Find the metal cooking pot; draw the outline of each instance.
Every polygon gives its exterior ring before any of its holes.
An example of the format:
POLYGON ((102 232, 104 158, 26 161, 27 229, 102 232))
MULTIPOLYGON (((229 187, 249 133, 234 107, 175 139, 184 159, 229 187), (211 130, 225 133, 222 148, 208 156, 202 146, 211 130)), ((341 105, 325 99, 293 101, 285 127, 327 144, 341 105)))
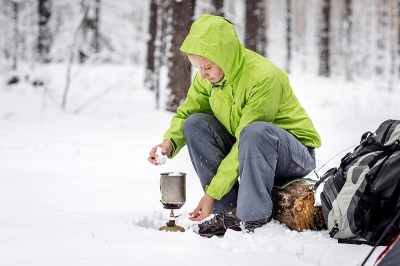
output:
POLYGON ((182 207, 186 201, 186 173, 178 172, 168 172, 166 173, 161 173, 160 178, 160 182, 161 202, 164 206, 164 208, 169 209, 178 209, 182 207))

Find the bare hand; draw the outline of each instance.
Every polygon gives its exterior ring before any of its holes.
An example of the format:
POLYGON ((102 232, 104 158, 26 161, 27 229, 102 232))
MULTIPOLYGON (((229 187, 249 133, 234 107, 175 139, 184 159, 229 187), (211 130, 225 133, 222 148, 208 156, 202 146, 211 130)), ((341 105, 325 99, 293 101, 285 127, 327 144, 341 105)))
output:
POLYGON ((150 152, 149 155, 148 161, 153 164, 156 165, 160 165, 157 161, 156 159, 158 156, 156 152, 157 152, 157 148, 160 147, 161 149, 161 153, 166 156, 168 156, 171 154, 172 150, 172 144, 170 140, 166 140, 160 144, 153 147, 150 152))
POLYGON ((197 207, 193 212, 189 213, 190 217, 188 218, 193 221, 200 221, 206 218, 211 215, 212 208, 214 200, 212 197, 206 194, 205 194, 200 201, 197 207))

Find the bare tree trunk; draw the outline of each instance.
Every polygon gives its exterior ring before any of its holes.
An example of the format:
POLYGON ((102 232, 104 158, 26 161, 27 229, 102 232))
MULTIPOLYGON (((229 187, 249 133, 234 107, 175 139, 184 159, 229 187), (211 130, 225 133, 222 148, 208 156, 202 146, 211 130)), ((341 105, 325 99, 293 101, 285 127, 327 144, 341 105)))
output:
POLYGON ((86 5, 90 10, 93 9, 93 12, 89 13, 82 25, 82 36, 83 40, 79 48, 79 57, 80 63, 84 63, 93 53, 98 54, 101 50, 101 35, 100 31, 101 9, 101 0, 81 0, 82 9, 86 9, 86 5))
POLYGON ((380 27, 378 35, 378 46, 376 67, 375 68, 377 76, 382 80, 385 79, 385 75, 387 70, 386 60, 386 55, 388 47, 387 48, 388 35, 389 13, 389 5, 388 0, 382 0, 381 6, 379 10, 380 14, 380 18, 379 27, 380 27))
POLYGON ((223 5, 224 0, 212 0, 212 4, 214 8, 214 10, 213 14, 219 16, 224 16, 224 9, 223 11, 224 3, 223 5))
POLYGON ((12 11, 13 16, 12 16, 14 24, 14 29, 13 27, 14 33, 14 43, 13 64, 12 69, 15 70, 17 69, 18 65, 18 58, 19 46, 20 34, 18 25, 19 23, 19 1, 13 1, 12 4, 12 11))
POLYGON ((290 73, 291 70, 290 67, 292 59, 292 21, 293 17, 292 6, 292 1, 290 0, 286 0, 286 4, 287 8, 286 17, 287 28, 286 35, 286 46, 287 50, 286 63, 286 72, 290 73))
POLYGON ((393 91, 395 87, 396 89, 396 85, 399 80, 397 76, 396 70, 398 65, 399 59, 397 55, 398 46, 396 36, 397 38, 397 29, 399 25, 397 24, 398 20, 396 11, 397 5, 397 3, 393 1, 390 1, 389 6, 389 39, 390 53, 389 57, 390 61, 390 69, 388 86, 388 90, 393 91))
POLYGON ((150 38, 147 43, 147 51, 146 66, 145 83, 146 87, 152 91, 155 91, 158 84, 157 79, 155 75, 155 51, 156 47, 155 44, 157 33, 157 11, 158 9, 157 4, 157 0, 150 0, 150 17, 149 26, 148 31, 149 29, 150 38))
POLYGON ((173 17, 173 7, 172 2, 176 0, 158 0, 158 7, 157 32, 156 43, 157 41, 156 50, 155 64, 156 86, 156 94, 155 92, 156 100, 156 108, 159 109, 160 107, 160 88, 159 84, 161 67, 163 66, 170 67, 169 64, 168 50, 172 44, 171 43, 170 36, 173 35, 172 21, 173 17))
POLYGON ((170 41, 169 37, 173 34, 172 24, 173 8, 171 2, 176 0, 158 0, 158 23, 159 33, 158 31, 159 36, 158 40, 159 44, 159 56, 160 66, 164 66, 168 65, 168 56, 160 56, 165 55, 169 52, 166 51, 170 48, 170 41))
POLYGON ((298 64, 301 68, 300 69, 305 73, 309 67, 308 65, 307 46, 308 40, 307 31, 310 26, 307 22, 308 17, 311 10, 307 7, 308 1, 293 1, 292 5, 293 9, 292 14, 293 14, 292 19, 293 35, 292 33, 294 44, 292 44, 292 51, 297 51, 298 64))
MULTIPOLYGON (((397 7, 397 35, 398 33, 397 40, 397 57, 400 61, 400 0, 398 0, 397 7)), ((397 72, 398 77, 400 77, 400 62, 397 67, 398 67, 397 72)))
POLYGON ((352 0, 345 0, 345 17, 344 22, 345 20, 346 40, 346 50, 344 54, 345 66, 345 72, 346 80, 352 80, 353 78, 352 60, 353 56, 352 41, 352 12, 353 14, 352 7, 352 0))
POLYGON ((266 18, 265 9, 265 0, 246 0, 246 14, 245 37, 245 47, 258 53, 266 57, 267 38, 266 33, 266 23, 265 16, 266 18))
POLYGON ((169 59, 170 64, 168 74, 169 79, 168 88, 172 91, 166 105, 166 110, 171 111, 176 111, 177 107, 183 102, 186 97, 189 86, 190 86, 191 78, 190 66, 180 52, 180 47, 189 32, 194 14, 195 0, 187 0, 183 1, 173 1, 173 17, 172 24, 173 36, 170 49, 171 56, 169 59))
MULTIPOLYGON (((399 60, 400 61, 400 0, 398 0, 397 3, 397 57, 399 60)), ((397 72, 398 70, 398 77, 400 77, 400 63, 399 63, 397 67, 398 67, 397 72)))
POLYGON ((330 22, 331 0, 323 0, 322 19, 321 23, 320 36, 319 52, 320 56, 319 73, 320 76, 326 76, 326 77, 330 76, 330 62, 329 64, 330 56, 330 22))
POLYGON ((145 84, 148 89, 155 92, 156 104, 156 109, 159 109, 160 101, 160 89, 159 85, 160 73, 160 68, 162 64, 167 65, 168 60, 164 57, 160 56, 166 54, 167 40, 167 36, 169 35, 167 31, 169 19, 168 15, 171 9, 169 4, 169 0, 151 0, 150 5, 150 17, 149 28, 150 38, 147 44, 147 56, 146 63, 145 84))
POLYGON ((72 45, 71 45, 69 58, 67 70, 66 84, 63 95, 62 100, 61 109, 65 110, 66 107, 69 90, 70 83, 71 79, 71 72, 74 55, 74 51, 76 47, 79 33, 83 26, 87 18, 88 13, 89 9, 89 4, 84 11, 84 14, 80 24, 78 26, 74 34, 73 39, 72 45))
POLYGON ((50 61, 49 55, 51 43, 52 35, 48 24, 51 16, 51 0, 38 0, 38 14, 39 18, 38 27, 39 25, 38 43, 37 47, 38 53, 38 61, 44 63, 49 63, 50 61))
POLYGON ((96 0, 95 3, 95 16, 93 20, 93 37, 92 46, 95 53, 99 53, 100 51, 100 16, 101 0, 96 0))

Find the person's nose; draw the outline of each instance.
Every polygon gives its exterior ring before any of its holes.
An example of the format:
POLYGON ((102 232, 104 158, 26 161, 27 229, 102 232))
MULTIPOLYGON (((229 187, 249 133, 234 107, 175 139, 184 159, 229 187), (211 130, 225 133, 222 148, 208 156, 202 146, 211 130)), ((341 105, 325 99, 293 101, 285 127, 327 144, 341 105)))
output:
POLYGON ((200 70, 201 78, 202 79, 204 79, 208 76, 204 71, 200 70))

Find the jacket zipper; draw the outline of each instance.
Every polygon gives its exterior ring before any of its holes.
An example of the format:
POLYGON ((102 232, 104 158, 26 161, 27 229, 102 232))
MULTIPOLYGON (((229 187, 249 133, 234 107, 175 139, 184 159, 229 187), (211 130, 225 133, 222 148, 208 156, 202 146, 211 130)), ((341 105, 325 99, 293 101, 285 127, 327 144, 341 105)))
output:
POLYGON ((210 96, 208 97, 211 97, 213 89, 217 87, 221 87, 221 91, 225 85, 226 80, 225 80, 220 84, 222 85, 219 85, 215 83, 211 83, 212 85, 211 89, 210 90, 210 96))

